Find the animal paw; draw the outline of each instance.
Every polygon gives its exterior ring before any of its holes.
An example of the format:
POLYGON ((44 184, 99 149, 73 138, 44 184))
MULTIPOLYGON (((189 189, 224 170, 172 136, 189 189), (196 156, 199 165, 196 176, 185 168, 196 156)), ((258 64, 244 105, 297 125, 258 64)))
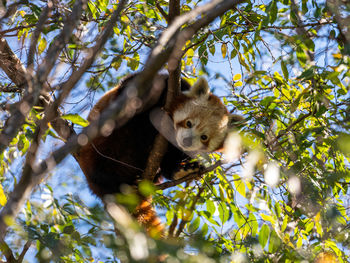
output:
POLYGON ((181 163, 181 164, 178 171, 175 172, 173 176, 173 179, 176 180, 180 179, 190 174, 195 173, 199 173, 205 168, 197 162, 187 162, 185 163, 181 163))

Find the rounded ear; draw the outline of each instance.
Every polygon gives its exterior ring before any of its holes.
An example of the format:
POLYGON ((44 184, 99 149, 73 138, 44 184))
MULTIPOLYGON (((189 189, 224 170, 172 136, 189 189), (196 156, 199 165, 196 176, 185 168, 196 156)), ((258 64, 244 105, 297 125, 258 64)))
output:
POLYGON ((201 77, 200 77, 190 89, 186 94, 187 96, 196 98, 197 97, 205 96, 208 97, 210 92, 209 86, 208 83, 205 78, 201 77))
POLYGON ((228 126, 229 128, 233 128, 237 127, 242 124, 243 124, 245 120, 243 116, 235 114, 230 114, 229 117, 228 126))

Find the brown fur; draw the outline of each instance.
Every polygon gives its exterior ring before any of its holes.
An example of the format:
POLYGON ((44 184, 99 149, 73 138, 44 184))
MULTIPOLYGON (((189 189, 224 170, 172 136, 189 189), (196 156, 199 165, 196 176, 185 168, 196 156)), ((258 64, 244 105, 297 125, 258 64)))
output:
MULTIPOLYGON (((156 107, 163 107, 165 103, 165 98, 167 90, 167 76, 158 76, 166 86, 158 101, 151 107, 137 114, 125 124, 116 128, 110 133, 106 137, 102 136, 97 137, 90 143, 81 148, 76 157, 86 177, 90 188, 94 194, 101 198, 105 195, 119 193, 123 184, 134 186, 141 179, 144 170, 146 166, 148 157, 153 145, 154 140, 158 132, 153 126, 149 119, 149 115, 151 110, 156 107)), ((174 112, 180 110, 192 99, 198 97, 204 92, 208 95, 207 99, 201 102, 205 108, 196 109, 193 113, 200 119, 207 118, 215 120, 216 116, 221 122, 220 118, 227 118, 228 113, 225 107, 222 103, 219 98, 209 93, 208 87, 202 90, 200 85, 207 85, 206 80, 200 80, 195 89, 191 89, 187 95, 181 94, 176 98, 170 108, 169 113, 172 117, 174 112)), ((169 179, 174 178, 174 174, 181 169, 183 163, 190 159, 185 153, 171 144, 169 144, 160 166, 160 174, 169 179)), ((149 200, 143 200, 137 207, 133 214, 150 232, 160 233, 162 229, 160 221, 152 207, 149 200)), ((90 112, 88 119, 93 120, 97 119, 102 111, 123 92, 129 81, 133 79, 135 75, 132 75, 123 80, 118 86, 105 94, 97 103, 90 112)), ((208 135, 211 140, 215 140, 215 134, 217 131, 217 127, 213 127, 209 131, 208 135)), ((181 90, 186 92, 190 88, 189 84, 185 81, 181 79, 181 90)), ((227 135, 223 133, 219 140, 222 140, 218 146, 222 146, 223 138, 227 135)), ((209 139, 204 145, 211 144, 209 139)))

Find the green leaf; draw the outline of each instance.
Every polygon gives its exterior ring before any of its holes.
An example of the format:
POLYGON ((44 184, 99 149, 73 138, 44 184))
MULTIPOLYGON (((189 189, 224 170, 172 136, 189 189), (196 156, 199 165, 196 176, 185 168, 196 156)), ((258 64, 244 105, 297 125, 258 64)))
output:
POLYGON ((282 243, 281 240, 275 231, 272 231, 270 235, 269 246, 269 251, 270 253, 274 253, 278 250, 282 243))
POLYGON ((270 23, 272 24, 276 21, 277 17, 278 10, 277 6, 277 2, 275 1, 273 1, 271 5, 271 8, 269 13, 270 19, 270 23))
POLYGON ((281 67, 283 74, 284 77, 287 81, 289 78, 289 73, 287 68, 283 60, 281 62, 281 67))
POLYGON ((257 233, 259 225, 258 226, 258 221, 257 221, 255 216, 252 212, 251 214, 250 212, 248 220, 250 222, 248 223, 251 231, 251 236, 255 237, 257 233))
POLYGON ((236 189, 239 194, 240 194, 244 197, 246 197, 246 188, 244 183, 243 180, 236 180, 234 181, 235 187, 236 189))
POLYGON ((88 8, 94 19, 96 19, 96 15, 97 11, 95 4, 90 1, 88 1, 88 8))
POLYGON ((138 69, 140 62, 140 58, 138 53, 136 51, 133 56, 133 58, 129 58, 127 64, 128 67, 134 71, 138 69))
POLYGON ((285 232, 285 230, 287 226, 289 221, 289 217, 288 216, 284 216, 283 221, 281 228, 282 233, 284 230, 285 232))
POLYGON ((310 220, 310 222, 309 220, 307 224, 306 225, 305 230, 306 232, 310 232, 313 228, 314 226, 314 222, 310 220))
POLYGON ((61 118, 72 122, 73 123, 80 126, 85 127, 89 125, 89 122, 80 116, 81 115, 75 114, 69 114, 61 116, 61 118))
POLYGON ((300 47, 298 46, 296 50, 296 54, 299 62, 301 66, 304 66, 307 60, 306 54, 305 54, 304 50, 300 47))
POLYGON ((214 56, 215 54, 215 45, 210 45, 209 49, 210 53, 214 56))
POLYGON ((219 218, 220 218, 222 224, 226 222, 229 218, 229 212, 228 208, 225 204, 225 203, 222 202, 218 207, 219 214, 219 218))
POLYGON ((206 207, 208 212, 213 215, 214 214, 216 210, 214 202, 212 200, 208 199, 206 202, 206 207))
POLYGON ((275 224, 275 220, 272 216, 264 214, 260 214, 261 218, 264 220, 270 222, 273 226, 275 224))
POLYGON ((156 188, 153 183, 147 180, 143 180, 139 183, 138 188, 139 192, 144 196, 146 197, 149 196, 155 192, 156 188))
POLYGON ((200 225, 200 218, 198 217, 196 217, 195 220, 192 221, 189 227, 189 232, 192 233, 196 231, 199 227, 200 225))
POLYGON ((265 247, 269 238, 270 232, 270 228, 265 224, 263 224, 259 232, 259 234, 258 238, 259 242, 263 249, 265 247))

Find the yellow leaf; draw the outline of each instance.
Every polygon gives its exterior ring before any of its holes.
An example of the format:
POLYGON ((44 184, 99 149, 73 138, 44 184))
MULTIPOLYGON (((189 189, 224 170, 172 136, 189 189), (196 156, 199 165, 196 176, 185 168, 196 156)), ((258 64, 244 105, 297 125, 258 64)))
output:
POLYGON ((0 205, 3 206, 7 203, 7 199, 5 193, 4 193, 2 185, 0 185, 0 205))
POLYGON ((316 260, 313 262, 318 263, 326 262, 329 263, 334 263, 338 262, 338 261, 335 255, 331 252, 325 251, 326 252, 321 252, 321 253, 317 255, 316 260))
POLYGON ((302 237, 299 236, 297 240, 296 246, 298 247, 296 248, 300 248, 302 245, 302 237))
POLYGON ((227 53, 227 46, 224 42, 221 47, 221 50, 223 58, 225 58, 227 53))
POLYGON ((223 202, 225 201, 225 191, 222 185, 220 183, 219 186, 220 197, 223 202))
POLYGON ((243 196, 244 197, 246 197, 246 188, 244 182, 241 180, 235 180, 234 182, 237 192, 243 196))
POLYGON ((337 59, 341 59, 342 57, 342 55, 338 53, 337 54, 333 54, 333 57, 337 59))
POLYGON ((272 226, 273 225, 275 224, 275 220, 272 216, 264 214, 260 214, 260 215, 263 220, 271 222, 272 226))
POLYGON ((318 212, 314 218, 315 226, 316 226, 316 230, 320 237, 324 236, 323 235, 323 230, 321 224, 320 215, 320 211, 319 214, 318 212))
POLYGON ((242 78, 241 74, 237 73, 239 74, 236 74, 233 78, 234 81, 237 81, 241 79, 242 78))
POLYGON ((239 87, 243 85, 242 81, 237 81, 239 82, 234 83, 234 87, 239 87))
POLYGON ((20 14, 23 18, 25 16, 26 12, 22 10, 23 11, 19 11, 20 14))
POLYGON ((40 39, 38 47, 38 53, 41 54, 45 49, 47 45, 47 42, 45 38, 41 38, 43 39, 40 39))

